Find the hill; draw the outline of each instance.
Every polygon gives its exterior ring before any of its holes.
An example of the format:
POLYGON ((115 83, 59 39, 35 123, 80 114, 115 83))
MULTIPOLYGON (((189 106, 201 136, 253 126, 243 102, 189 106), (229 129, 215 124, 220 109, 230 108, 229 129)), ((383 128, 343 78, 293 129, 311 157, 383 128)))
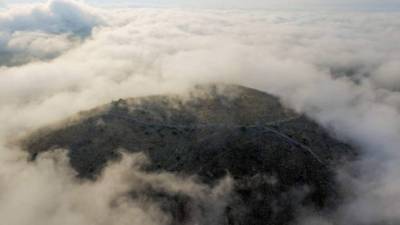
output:
MULTIPOLYGON (((335 140, 324 129, 308 118, 284 107, 276 97, 260 91, 240 86, 230 85, 207 85, 195 87, 189 94, 154 96, 118 100, 87 112, 81 112, 79 120, 50 129, 44 129, 35 133, 24 141, 24 147, 32 154, 32 161, 42 152, 58 148, 65 148, 69 150, 70 163, 82 179, 95 179, 109 160, 119 160, 122 150, 130 152, 144 152, 150 159, 152 163, 144 169, 150 171, 167 171, 183 175, 196 175, 204 183, 211 185, 228 174, 234 178, 234 196, 225 210, 225 224, 245 225, 272 224, 289 224, 299 206, 307 206, 322 210, 333 209, 340 201, 341 191, 335 180, 334 168, 346 160, 351 160, 357 153, 348 145, 335 140), (305 187, 310 190, 300 196, 296 191, 305 187)), ((174 224, 185 224, 187 205, 189 201, 187 196, 171 196, 166 193, 145 193, 165 205, 165 211, 174 216, 174 224)))

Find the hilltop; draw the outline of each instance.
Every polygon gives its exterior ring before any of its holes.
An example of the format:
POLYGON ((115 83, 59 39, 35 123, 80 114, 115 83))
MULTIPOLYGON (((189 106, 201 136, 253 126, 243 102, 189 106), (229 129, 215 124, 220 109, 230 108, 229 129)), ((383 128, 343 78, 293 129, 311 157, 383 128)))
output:
MULTIPOLYGON (((202 182, 211 185, 226 175, 232 176, 235 183, 233 197, 226 209, 224 224, 288 224, 294 217, 295 209, 301 206, 307 206, 322 210, 332 209, 340 202, 341 190, 335 180, 334 169, 346 160, 351 160, 357 154, 353 148, 332 138, 327 131, 305 116, 284 107, 276 97, 260 91, 236 85, 206 85, 194 87, 189 93, 179 95, 162 95, 118 100, 86 112, 82 112, 79 120, 55 128, 38 131, 24 141, 24 146, 31 154, 33 161, 40 153, 58 148, 68 149, 69 162, 82 179, 95 179, 109 160, 119 160, 122 150, 133 153, 143 152, 150 158, 151 164, 144 169, 152 172, 167 171, 185 176, 197 176, 202 182), (297 191, 305 188, 309 191, 299 195, 297 191)), ((166 193, 142 193, 161 202, 166 206, 165 210, 173 215, 175 224, 184 224, 188 201, 187 196, 170 196, 166 193)))

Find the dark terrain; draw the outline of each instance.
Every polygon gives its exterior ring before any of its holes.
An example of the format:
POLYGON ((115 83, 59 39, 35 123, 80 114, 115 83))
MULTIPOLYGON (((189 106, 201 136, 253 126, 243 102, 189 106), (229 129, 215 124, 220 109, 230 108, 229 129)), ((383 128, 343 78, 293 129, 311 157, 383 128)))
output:
MULTIPOLYGON (((31 154, 33 160, 42 152, 58 148, 65 148, 69 150, 70 163, 82 179, 95 179, 109 160, 119 160, 122 148, 130 152, 144 152, 150 159, 152 163, 145 169, 151 171, 167 171, 187 175, 197 175, 202 182, 212 185, 228 173, 233 177, 235 182, 232 198, 225 210, 225 218, 223 224, 251 225, 272 224, 276 225, 290 224, 300 207, 309 207, 322 212, 331 210, 340 203, 341 191, 335 180, 334 168, 342 163, 355 157, 356 153, 351 147, 334 139, 322 128, 303 115, 299 115, 283 107, 277 98, 259 91, 239 86, 223 85, 198 86, 188 95, 154 96, 114 101, 110 104, 88 112, 81 113, 81 119, 56 128, 40 130, 24 141, 24 146, 31 154)), ((173 224, 184 224, 187 216, 187 205, 190 201, 189 196, 171 196, 167 193, 146 193, 166 206, 165 211, 174 217, 173 224)))

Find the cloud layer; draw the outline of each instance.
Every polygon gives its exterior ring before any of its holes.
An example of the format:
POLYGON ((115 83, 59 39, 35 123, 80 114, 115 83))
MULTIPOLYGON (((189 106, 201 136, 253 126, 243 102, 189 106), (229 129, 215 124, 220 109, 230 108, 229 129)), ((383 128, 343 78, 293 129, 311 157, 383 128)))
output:
MULTIPOLYGON (((14 139, 40 127, 67 117, 79 111, 120 98, 180 91, 197 83, 220 82, 236 83, 260 89, 278 95, 285 104, 308 115, 330 130, 333 135, 362 149, 364 157, 352 168, 361 174, 357 178, 343 171, 338 172, 339 178, 349 190, 349 200, 337 211, 323 217, 317 217, 305 209, 299 220, 305 224, 354 224, 399 223, 400 186, 396 176, 400 168, 400 106, 399 81, 400 69, 397 65, 400 58, 400 47, 396 44, 400 35, 399 13, 279 12, 235 10, 196 10, 139 8, 123 9, 97 9, 72 1, 63 0, 9 9, 0 15, 0 26, 4 32, 0 35, 0 106, 0 165, 0 211, 11 225, 37 224, 103 224, 101 220, 123 225, 135 215, 137 224, 163 224, 168 220, 153 203, 146 207, 135 202, 123 202, 112 210, 107 205, 121 190, 119 186, 122 181, 115 182, 107 181, 107 171, 100 183, 86 184, 76 180, 61 156, 47 156, 35 164, 25 163, 24 153, 9 144, 14 139), (115 190, 99 199, 89 193, 105 193, 106 188, 115 190), (24 220, 16 209, 25 205, 23 212, 29 220, 24 220), (96 201, 91 208, 81 206, 96 201), (101 221, 95 218, 100 215, 101 221)), ((212 188, 167 174, 179 190, 189 184, 195 186, 196 193, 213 193, 212 188)), ((223 204, 224 195, 218 195, 217 201, 211 194, 204 197, 223 204)), ((129 188, 138 187, 136 183, 129 183, 129 188)), ((147 179, 157 175, 142 176, 147 179)), ((121 168, 118 173, 125 174, 121 168)), ((161 182, 164 187, 171 187, 161 182)))
POLYGON ((93 28, 98 25, 103 23, 103 20, 95 14, 95 9, 77 2, 57 0, 43 4, 21 5, 13 7, 3 12, 0 12, 0 65, 6 65, 10 66, 23 64, 35 60, 48 60, 56 57, 77 45, 86 37, 90 35, 93 28))

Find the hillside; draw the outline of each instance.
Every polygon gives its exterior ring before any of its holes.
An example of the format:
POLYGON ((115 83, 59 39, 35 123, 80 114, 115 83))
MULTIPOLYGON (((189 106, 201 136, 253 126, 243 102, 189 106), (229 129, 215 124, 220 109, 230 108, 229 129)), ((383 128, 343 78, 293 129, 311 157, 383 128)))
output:
MULTIPOLYGON (((196 86, 189 94, 141 97, 141 98, 122 99, 81 114, 81 119, 55 128, 39 130, 24 141, 24 146, 31 154, 33 160, 42 152, 58 148, 64 148, 69 150, 70 163, 82 179, 95 179, 109 160, 119 160, 122 151, 135 152, 144 152, 152 162, 145 170, 152 171, 167 171, 183 175, 197 175, 202 182, 211 185, 228 174, 234 178, 235 184, 233 197, 226 210, 224 224, 246 225, 269 224, 289 224, 293 217, 298 206, 308 206, 321 210, 333 209, 340 201, 341 191, 334 179, 333 169, 346 160, 352 159, 356 153, 350 146, 334 139, 322 128, 305 116, 296 113, 282 106, 278 99, 264 92, 240 86, 227 85, 196 86), (305 189, 310 190, 300 197, 296 190, 305 189)), ((187 205, 189 201, 187 196, 170 196, 166 193, 144 193, 165 205, 165 210, 173 215, 175 224, 185 224, 187 205)))

